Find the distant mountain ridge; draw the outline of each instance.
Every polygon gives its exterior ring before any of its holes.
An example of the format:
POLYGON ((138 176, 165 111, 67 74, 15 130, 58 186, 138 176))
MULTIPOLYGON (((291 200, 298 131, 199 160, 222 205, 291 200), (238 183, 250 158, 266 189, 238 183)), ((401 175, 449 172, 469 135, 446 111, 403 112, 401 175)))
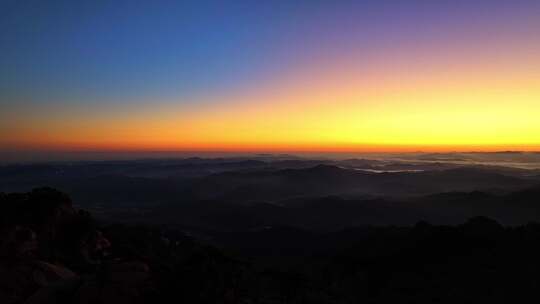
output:
POLYGON ((148 207, 172 203, 182 203, 203 200, 213 200, 232 201, 243 204, 255 201, 278 202, 296 198, 334 195, 346 198, 385 197, 402 197, 421 196, 436 193, 457 191, 464 192, 477 191, 501 193, 527 188, 540 183, 539 171, 496 166, 474 165, 468 166, 434 162, 427 163, 391 161, 372 159, 325 160, 279 157, 263 155, 258 158, 221 158, 211 159, 201 158, 92 162, 56 163, 0 166, 0 192, 27 191, 35 187, 49 186, 65 191, 80 205, 90 207, 97 206, 107 208, 130 205, 134 208, 148 207))
POLYGON ((495 190, 515 190, 532 186, 539 183, 534 180, 504 175, 499 173, 477 168, 462 168, 443 170, 419 172, 405 172, 375 173, 354 170, 321 164, 314 167, 302 169, 290 169, 258 171, 252 170, 245 172, 240 171, 219 173, 207 176, 194 182, 188 188, 190 196, 200 199, 225 198, 229 200, 234 199, 239 201, 250 200, 277 200, 300 195, 364 195, 397 196, 425 195, 431 193, 456 191, 495 190))

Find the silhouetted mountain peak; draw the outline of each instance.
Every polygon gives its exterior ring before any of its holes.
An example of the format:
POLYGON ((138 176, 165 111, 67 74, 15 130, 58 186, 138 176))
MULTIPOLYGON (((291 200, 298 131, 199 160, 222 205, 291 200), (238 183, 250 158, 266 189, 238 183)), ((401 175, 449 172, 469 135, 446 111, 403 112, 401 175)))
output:
POLYGON ((348 170, 344 169, 338 167, 334 165, 322 164, 320 164, 308 169, 305 170, 308 170, 312 172, 325 173, 340 173, 348 170))
POLYGON ((505 229, 501 224, 494 220, 490 218, 483 216, 477 216, 468 220, 463 226, 465 233, 472 236, 479 237, 486 237, 499 234, 505 229))

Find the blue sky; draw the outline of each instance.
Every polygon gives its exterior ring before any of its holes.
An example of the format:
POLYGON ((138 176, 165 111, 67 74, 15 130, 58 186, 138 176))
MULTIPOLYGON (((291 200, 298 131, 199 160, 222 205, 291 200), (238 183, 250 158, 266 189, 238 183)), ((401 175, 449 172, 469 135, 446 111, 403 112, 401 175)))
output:
POLYGON ((478 142, 493 145, 537 145, 535 135, 540 125, 532 119, 531 113, 540 113, 536 106, 540 42, 540 1, 534 0, 363 0, 183 1, 149 0, 141 1, 5 0, 0 4, 0 147, 110 147, 183 148, 192 144, 212 150, 214 142, 222 146, 290 146, 301 140, 309 147, 340 145, 347 148, 359 145, 471 144, 478 142), (456 131, 452 123, 480 121, 497 125, 472 136, 466 126, 456 131), (497 137, 489 132, 496 129, 504 131, 505 137, 497 137), (447 121, 443 129, 433 128, 433 122, 447 121), (274 135, 269 130, 276 126, 282 129, 274 135), (416 124, 410 124, 410 117, 419 116, 416 124), (498 113, 510 113, 504 118, 498 113), (367 96, 369 90, 378 92, 367 96))
MULTIPOLYGON (((274 75, 309 56, 328 49, 347 48, 359 43, 361 48, 368 49, 387 39, 392 42, 396 39, 437 39, 437 35, 445 35, 451 27, 460 28, 460 17, 466 23, 472 18, 503 18, 506 11, 518 15, 539 7, 530 1, 438 1, 434 4, 427 1, 149 1, 78 1, 8 0, 1 3, 0 10, 1 87, 4 96, 23 96, 27 99, 46 101, 50 99, 85 100, 128 100, 134 97, 176 97, 243 85, 269 75, 274 75)), ((380 47, 389 47, 383 43, 380 47)))
POLYGON ((260 5, 255 1, 215 2, 191 1, 8 1, 2 4, 0 20, 2 80, 4 93, 58 96, 89 99, 93 96, 120 100, 140 95, 180 95, 227 86, 250 78, 266 65, 275 68, 279 51, 277 41, 284 36, 297 20, 292 16, 301 4, 282 4, 260 5))

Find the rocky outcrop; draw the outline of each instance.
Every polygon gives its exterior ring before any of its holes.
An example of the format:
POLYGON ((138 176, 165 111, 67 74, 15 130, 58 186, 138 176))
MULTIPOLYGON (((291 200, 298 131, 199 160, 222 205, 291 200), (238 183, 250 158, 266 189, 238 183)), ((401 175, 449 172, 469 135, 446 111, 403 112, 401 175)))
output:
POLYGON ((131 227, 120 225, 99 227, 89 213, 74 209, 70 199, 65 194, 50 188, 40 188, 27 193, 0 194, 0 280, 0 304, 25 303, 31 304, 44 303, 121 303, 146 303, 165 302, 173 295, 191 303, 202 302, 213 303, 211 299, 222 298, 231 293, 228 275, 237 273, 235 261, 225 258, 220 252, 192 242, 180 233, 165 235, 158 229, 142 226, 131 227), (208 273, 209 280, 203 275, 208 273))

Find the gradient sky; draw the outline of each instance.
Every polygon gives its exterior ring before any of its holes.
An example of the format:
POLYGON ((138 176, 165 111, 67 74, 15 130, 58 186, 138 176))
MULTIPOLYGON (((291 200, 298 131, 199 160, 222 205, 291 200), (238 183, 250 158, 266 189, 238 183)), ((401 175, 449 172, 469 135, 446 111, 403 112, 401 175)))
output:
POLYGON ((326 151, 491 150, 511 149, 540 150, 540 1, 462 0, 284 1, 81 1, 5 0, 0 2, 0 150, 123 150, 326 151))

